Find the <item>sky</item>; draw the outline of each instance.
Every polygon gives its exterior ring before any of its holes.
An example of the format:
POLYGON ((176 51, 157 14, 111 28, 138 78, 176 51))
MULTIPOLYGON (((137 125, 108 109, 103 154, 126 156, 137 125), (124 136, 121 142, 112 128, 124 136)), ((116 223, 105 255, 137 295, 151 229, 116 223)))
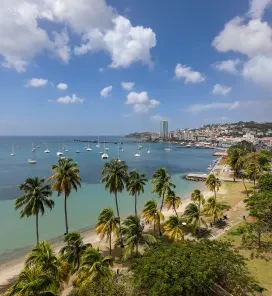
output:
POLYGON ((167 1, 145 0, 1 0, 0 5, 0 135, 121 135, 138 131, 159 131, 159 123, 161 119, 169 119, 169 130, 198 127, 204 124, 227 122, 236 122, 242 120, 271 121, 272 103, 271 99, 272 85, 272 0, 209 0, 205 1, 193 0, 173 0, 167 1))

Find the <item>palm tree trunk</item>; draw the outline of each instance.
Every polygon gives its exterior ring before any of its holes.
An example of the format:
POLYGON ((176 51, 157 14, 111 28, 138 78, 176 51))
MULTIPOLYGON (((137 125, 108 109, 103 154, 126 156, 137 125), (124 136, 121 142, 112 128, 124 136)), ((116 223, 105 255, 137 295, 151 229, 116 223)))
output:
POLYGON ((173 208, 176 215, 178 218, 178 215, 174 204, 173 207, 173 208))
POLYGON ((216 195, 216 189, 214 189, 214 194, 215 200, 217 196, 216 195))
POLYGON ((137 216, 137 193, 135 193, 135 216, 137 216))
POLYGON ((164 204, 164 193, 162 196, 162 202, 160 208, 160 210, 161 212, 164 204))
POLYGON ((120 234, 121 247, 124 247, 123 242, 123 241, 121 233, 121 221, 119 211, 118 201, 117 192, 115 192, 115 199, 116 207, 117 215, 119 219, 119 223, 118 221, 120 234))
POLYGON ((153 224, 154 224, 153 227, 154 237, 155 235, 155 225, 156 221, 155 218, 155 214, 154 216, 153 219, 154 217, 153 224))
POLYGON ((247 197, 249 197, 247 188, 245 184, 244 175, 242 178, 245 189, 247 197))
POLYGON ((199 229, 200 227, 200 221, 201 223, 200 218, 200 201, 198 205, 199 214, 199 218, 198 221, 199 219, 198 224, 199 229))
POLYGON ((37 244, 39 244, 39 238, 38 223, 38 213, 36 213, 36 232, 37 244))
POLYGON ((112 224, 110 227, 110 233, 109 240, 110 254, 111 256, 112 251, 111 246, 111 242, 112 228, 112 224))
POLYGON ((254 183, 254 192, 255 194, 255 190, 256 180, 256 171, 254 174, 254 181, 253 179, 254 183))
POLYGON ((160 225, 160 221, 158 221, 158 225, 159 235, 162 236, 161 228, 160 225))
POLYGON ((66 233, 64 234, 68 234, 68 223, 67 208, 67 196, 65 193, 64 204, 65 217, 65 221, 66 233))

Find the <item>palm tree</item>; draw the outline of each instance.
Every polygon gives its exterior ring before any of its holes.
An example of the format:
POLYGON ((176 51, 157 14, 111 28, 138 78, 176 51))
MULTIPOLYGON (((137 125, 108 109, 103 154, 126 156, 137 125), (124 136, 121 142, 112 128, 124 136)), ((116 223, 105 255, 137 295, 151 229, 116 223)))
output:
POLYGON ((135 215, 137 215, 137 196, 144 192, 144 185, 146 184, 147 180, 146 175, 144 174, 140 174, 136 168, 129 173, 129 175, 126 188, 130 195, 134 196, 135 198, 135 215))
POLYGON ((240 172, 242 168, 241 163, 241 157, 247 153, 246 151, 241 149, 234 146, 235 147, 230 147, 228 150, 228 160, 227 158, 228 163, 231 167, 234 173, 234 180, 235 182, 235 178, 239 178, 240 176, 240 172))
POLYGON ((175 192, 171 190, 169 190, 165 198, 165 203, 167 207, 167 211, 168 210, 172 208, 176 214, 177 218, 178 216, 176 209, 182 204, 181 198, 178 196, 176 196, 175 192))
POLYGON ((216 219, 224 213, 224 211, 229 209, 231 207, 227 204, 222 202, 216 201, 218 200, 214 197, 209 197, 204 207, 204 213, 213 217, 215 224, 216 219))
POLYGON ((65 246, 61 248, 60 253, 63 259, 65 259, 69 264, 73 266, 73 271, 79 270, 78 269, 80 265, 80 259, 82 255, 87 248, 91 246, 91 244, 90 243, 86 244, 83 243, 83 240, 79 232, 72 232, 65 235, 64 241, 66 244, 65 246))
POLYGON ((184 212, 184 216, 185 216, 188 223, 192 224, 194 231, 195 231, 199 228, 201 224, 207 225, 205 221, 201 216, 200 208, 197 204, 193 203, 191 203, 187 205, 185 210, 184 212))
POLYGON ((30 268, 34 267, 41 268, 45 272, 49 272, 56 280, 58 288, 60 287, 62 283, 68 280, 68 272, 69 274, 68 266, 59 258, 57 256, 54 251, 52 246, 46 241, 42 241, 37 245, 35 246, 29 254, 26 260, 25 264, 26 268, 30 268))
POLYGON ((20 190, 23 190, 25 194, 22 196, 16 199, 15 204, 15 210, 22 208, 20 213, 22 218, 26 216, 27 217, 34 215, 36 216, 36 231, 37 245, 39 242, 39 226, 38 222, 39 214, 40 212, 42 216, 45 212, 45 207, 49 208, 51 211, 54 206, 54 202, 51 198, 52 192, 50 186, 47 184, 45 184, 45 179, 43 178, 33 177, 35 178, 27 178, 24 183, 20 185, 20 190))
MULTIPOLYGON (((191 195, 191 199, 198 207, 199 216, 201 212, 201 205, 204 205, 205 203, 205 199, 203 195, 199 189, 195 189, 191 195)), ((200 223, 200 220, 199 221, 200 223)))
POLYGON ((118 235, 118 225, 120 221, 120 217, 115 217, 113 209, 109 208, 106 208, 101 211, 99 216, 98 218, 98 222, 96 225, 96 232, 101 235, 100 236, 103 240, 106 236, 106 240, 109 241, 109 242, 110 256, 112 252, 112 234, 118 235))
POLYGON ((64 201, 65 223, 66 230, 65 234, 69 233, 68 232, 68 227, 67 204, 67 199, 73 188, 76 192, 79 186, 80 188, 81 186, 81 177, 80 179, 78 164, 74 162, 72 158, 67 158, 69 159, 59 159, 58 161, 58 165, 52 165, 51 168, 54 172, 52 176, 47 180, 50 181, 54 181, 54 184, 52 186, 52 190, 54 190, 58 192, 58 196, 60 196, 63 192, 64 194, 64 201))
POLYGON ((177 187, 172 183, 170 181, 171 177, 168 173, 166 168, 160 168, 156 170, 152 177, 153 177, 153 180, 150 181, 154 184, 155 184, 152 190, 152 193, 157 193, 159 198, 162 198, 162 202, 161 205, 160 210, 161 212, 164 204, 164 202, 165 194, 172 189, 171 188, 177 187))
POLYGON ((219 179, 215 177, 215 175, 214 174, 210 174, 207 179, 205 183, 209 190, 214 192, 214 197, 216 200, 216 193, 219 189, 221 187, 221 183, 219 179))
POLYGON ((152 235, 148 234, 144 234, 144 224, 141 223, 139 216, 131 215, 130 215, 123 221, 121 229, 122 235, 125 241, 125 244, 124 259, 127 259, 130 254, 135 250, 136 256, 140 255, 139 254, 139 246, 148 246, 155 242, 156 240, 152 235))
POLYGON ((162 235, 160 225, 162 220, 164 220, 164 217, 161 211, 156 208, 158 208, 157 204, 155 200, 150 200, 146 202, 143 211, 143 215, 146 222, 151 223, 153 222, 154 227, 153 232, 154 230, 154 237, 155 235, 155 228, 157 224, 158 228, 160 236, 162 235))
POLYGON ((42 270, 42 268, 38 266, 33 266, 28 268, 26 268, 21 272, 15 282, 8 290, 4 295, 7 296, 14 296, 18 295, 31 296, 55 296, 59 295, 58 290, 56 283, 56 278, 49 272, 42 270))
MULTIPOLYGON (((128 176, 127 172, 128 168, 125 162, 123 161, 119 161, 119 159, 113 159, 109 162, 105 163, 104 168, 101 172, 102 175, 104 175, 101 181, 103 183, 105 183, 105 189, 110 191, 110 193, 113 193, 115 197, 116 209, 117 213, 117 217, 120 217, 119 210, 117 193, 123 191, 127 182, 128 176)), ((121 227, 120 222, 119 223, 119 227, 121 227)))
POLYGON ((108 280, 112 277, 112 272, 110 268, 113 266, 113 258, 110 256, 103 257, 99 250, 100 249, 95 249, 89 246, 84 253, 81 259, 81 265, 78 271, 78 274, 75 283, 78 285, 83 285, 88 283, 92 281, 102 282, 108 280))
POLYGON ((181 220, 178 216, 173 215, 169 217, 169 218, 164 225, 164 235, 168 236, 171 239, 175 241, 179 241, 179 240, 183 239, 182 221, 181 220))

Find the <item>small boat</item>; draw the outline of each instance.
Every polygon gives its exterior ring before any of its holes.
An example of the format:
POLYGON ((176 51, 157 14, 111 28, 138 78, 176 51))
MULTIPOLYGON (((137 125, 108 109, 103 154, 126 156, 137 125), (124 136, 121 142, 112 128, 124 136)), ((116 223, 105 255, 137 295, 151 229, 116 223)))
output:
POLYGON ((98 135, 98 139, 96 147, 99 148, 100 146, 99 140, 99 136, 98 135))
POLYGON ((170 140, 169 141, 169 147, 164 149, 166 152, 171 152, 172 150, 170 140))
POLYGON ((119 144, 118 146, 118 157, 117 158, 120 163, 121 161, 120 157, 120 153, 119 144))
POLYGON ((151 152, 150 147, 150 143, 149 146, 149 150, 147 152, 149 155, 151 152))
POLYGON ((35 150, 31 152, 33 152, 33 158, 29 159, 28 158, 28 163, 32 164, 36 164, 37 163, 35 154, 35 150))
POLYGON ((133 154, 136 156, 134 157, 140 157, 140 153, 135 152, 137 153, 133 154))
POLYGON ((212 170, 212 166, 210 164, 207 169, 207 170, 211 171, 212 170))
POLYGON ((36 148, 40 148, 39 144, 36 148))
POLYGON ((61 150, 61 145, 59 141, 59 148, 60 148, 58 152, 55 154, 58 156, 62 156, 63 154, 63 152, 61 152, 62 148, 61 150))
POLYGON ((124 149, 122 147, 121 151, 124 152, 124 149))
POLYGON ((104 152, 101 157, 103 159, 107 159, 109 157, 107 153, 105 152, 106 150, 105 145, 105 141, 104 144, 104 152))
POLYGON ((77 148, 76 153, 80 153, 80 150, 78 149, 77 148))
POLYGON ((43 152, 46 153, 50 153, 50 150, 48 148, 48 143, 47 145, 47 149, 43 152))
POLYGON ((60 159, 65 159, 65 156, 61 156, 60 159))
POLYGON ((33 153, 36 149, 34 146, 33 142, 32 144, 32 151, 33 153))
POLYGON ((100 150, 99 154, 103 154, 105 152, 101 151, 100 150))
POLYGON ((89 147, 89 142, 88 145, 86 149, 86 151, 92 151, 92 148, 89 147))
POLYGON ((187 144, 186 147, 187 148, 191 148, 191 144, 187 144))
POLYGON ((10 155, 12 156, 16 155, 14 153, 14 149, 12 144, 12 148, 11 153, 10 155))
POLYGON ((202 146, 199 144, 195 144, 196 149, 197 148, 200 148, 202 146))
POLYGON ((66 145, 65 148, 65 152, 68 152, 68 149, 66 145))

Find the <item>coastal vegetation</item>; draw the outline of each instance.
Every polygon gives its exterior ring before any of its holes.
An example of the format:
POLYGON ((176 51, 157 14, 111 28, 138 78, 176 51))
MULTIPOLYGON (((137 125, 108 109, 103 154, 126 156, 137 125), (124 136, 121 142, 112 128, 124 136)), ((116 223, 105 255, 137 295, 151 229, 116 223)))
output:
MULTIPOLYGON (((46 241, 39 241, 37 223, 37 243, 27 257, 23 269, 6 292, 5 296, 18 295, 33 296, 60 295, 69 281, 72 289, 68 296, 88 296, 99 295, 121 296, 144 295, 148 296, 165 295, 237 295, 245 296, 265 292, 268 286, 263 286, 262 278, 252 272, 248 259, 253 262, 255 257, 264 256, 267 261, 271 261, 272 207, 272 176, 270 172, 271 155, 266 152, 256 151, 249 145, 244 143, 230 148, 228 159, 235 176, 235 181, 242 179, 241 186, 246 186, 246 192, 223 201, 220 188, 224 185, 212 172, 206 180, 206 186, 212 196, 204 196, 201 190, 195 189, 191 195, 191 201, 183 207, 181 199, 174 191, 176 186, 171 181, 171 177, 165 168, 161 168, 154 172, 151 182, 153 185, 152 192, 155 198, 147 201, 142 210, 138 209, 137 201, 147 182, 146 175, 136 170, 128 171, 128 167, 124 161, 114 159, 106 163, 101 173, 105 189, 114 195, 116 212, 111 208, 102 209, 99 215, 95 230, 100 239, 108 243, 108 251, 103 251, 91 244, 85 243, 80 233, 68 231, 67 200, 72 190, 77 190, 81 184, 80 171, 73 159, 59 160, 57 165, 51 166, 54 173, 48 180, 36 178, 26 180, 20 188, 25 194, 16 200, 15 209, 21 209, 21 216, 43 215, 45 207, 53 209, 52 191, 57 191, 58 195, 64 194, 65 223, 66 230, 63 240, 63 245, 58 252, 46 241), (232 242, 227 235, 217 240, 205 239, 207 233, 213 232, 217 235, 217 230, 226 227, 226 212, 238 202, 242 202, 250 216, 235 229, 240 238, 238 244, 232 242), (121 220, 117 195, 125 190, 133 197, 134 213, 121 220), (174 211, 168 218, 163 209, 174 211), (162 199, 159 206, 156 198, 162 199), (193 236, 195 240, 186 239, 193 236), (243 256, 247 251, 246 260, 243 256)), ((239 182, 233 182, 234 188, 239 182)))

